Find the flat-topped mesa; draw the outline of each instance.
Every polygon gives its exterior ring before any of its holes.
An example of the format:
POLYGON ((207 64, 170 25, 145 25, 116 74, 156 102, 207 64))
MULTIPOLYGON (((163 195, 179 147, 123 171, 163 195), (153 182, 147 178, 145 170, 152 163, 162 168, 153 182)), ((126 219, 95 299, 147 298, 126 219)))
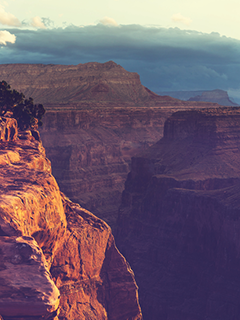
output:
MULTIPOLYGON (((177 99, 165 96, 159 96, 148 89, 141 84, 139 75, 137 73, 129 72, 112 61, 104 63, 91 62, 77 65, 54 65, 32 64, 14 64, 0 65, 0 73, 2 78, 9 83, 12 87, 28 96, 33 97, 34 101, 38 103, 43 103, 47 109, 54 106, 61 104, 62 108, 77 107, 86 108, 106 106, 110 107, 117 106, 144 106, 167 105, 183 107, 195 105, 195 102, 183 102, 177 99)), ((199 102, 196 104, 201 105, 199 102)))
POLYGON ((0 318, 11 320, 21 320, 25 319, 38 320, 43 319, 60 320, 91 319, 95 320, 124 319, 138 320, 142 319, 140 307, 138 302, 137 289, 133 273, 125 259, 116 248, 110 227, 104 222, 86 210, 68 200, 61 192, 51 172, 51 165, 45 154, 41 141, 35 139, 29 130, 26 135, 22 133, 20 138, 15 134, 8 136, 5 129, 11 130, 16 129, 16 120, 7 118, 2 127, 4 131, 3 138, 0 142, 0 281, 0 318))
POLYGON ((132 266, 139 286, 139 294, 144 320, 158 319, 181 320, 192 319, 238 319, 240 294, 238 289, 239 285, 240 255, 240 155, 240 108, 223 108, 214 110, 188 111, 175 113, 166 121, 164 136, 161 140, 137 157, 132 158, 131 171, 126 182, 116 228, 116 238, 117 244, 132 266))

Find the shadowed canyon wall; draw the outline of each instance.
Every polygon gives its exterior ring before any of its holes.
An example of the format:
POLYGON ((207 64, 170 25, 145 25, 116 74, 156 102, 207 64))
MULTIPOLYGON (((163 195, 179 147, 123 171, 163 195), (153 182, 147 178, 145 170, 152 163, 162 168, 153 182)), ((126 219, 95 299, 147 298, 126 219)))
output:
POLYGON ((239 272, 240 268, 240 164, 240 112, 238 108, 211 109, 179 112, 174 114, 165 122, 163 138, 141 155, 132 159, 131 171, 126 182, 117 223, 116 240, 119 247, 133 268, 139 288, 140 302, 145 320, 227 320, 238 320, 240 312, 239 272))

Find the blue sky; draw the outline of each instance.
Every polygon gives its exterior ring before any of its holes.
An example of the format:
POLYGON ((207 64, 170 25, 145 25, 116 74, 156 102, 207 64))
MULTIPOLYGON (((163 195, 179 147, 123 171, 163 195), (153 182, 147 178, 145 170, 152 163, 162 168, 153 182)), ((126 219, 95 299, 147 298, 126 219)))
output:
POLYGON ((70 0, 66 1, 46 0, 0 0, 0 63, 34 63, 77 64, 92 61, 104 62, 112 60, 122 65, 125 69, 139 73, 142 83, 154 91, 221 89, 229 90, 230 94, 235 97, 240 97, 240 85, 239 81, 240 67, 240 33, 239 23, 240 1, 230 0, 226 1, 220 0, 170 0, 166 1, 152 0, 95 0, 81 1, 70 0))

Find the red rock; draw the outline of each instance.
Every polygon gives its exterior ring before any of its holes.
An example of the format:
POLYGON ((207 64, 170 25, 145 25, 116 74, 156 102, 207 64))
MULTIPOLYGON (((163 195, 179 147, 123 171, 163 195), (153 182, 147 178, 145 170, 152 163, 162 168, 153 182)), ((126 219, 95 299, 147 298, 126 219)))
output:
POLYGON ((5 280, 0 283, 0 313, 4 319, 23 319, 27 318, 36 320, 42 318, 58 320, 56 313, 60 312, 59 319, 97 319, 122 319, 126 316, 130 319, 141 319, 141 311, 138 303, 137 288, 132 271, 120 253, 116 250, 110 227, 105 223, 78 205, 71 202, 60 193, 59 188, 51 173, 51 166, 41 142, 34 139, 30 132, 24 138, 0 142, 0 181, 1 185, 0 196, 0 237, 2 254, 1 259, 0 278, 5 280), (33 306, 29 308, 28 296, 30 291, 33 306), (58 286, 61 295, 59 308, 57 311, 58 299, 58 286), (49 270, 50 269, 57 286, 52 282, 49 270))
POLYGON ((59 317, 61 319, 74 319, 78 317, 82 319, 135 319, 133 320, 142 319, 136 293, 136 285, 133 273, 125 258, 121 255, 117 249, 109 226, 89 212, 66 198, 63 198, 65 211, 67 216, 68 228, 65 241, 63 246, 56 255, 51 268, 51 272, 61 293, 61 311, 59 317))
POLYGON ((52 313, 58 308, 60 295, 59 291, 52 280, 42 251, 33 238, 24 236, 22 237, 16 237, 0 236, 0 248, 1 252, 0 271, 0 312, 3 317, 26 316, 24 317, 35 316, 41 316, 52 313))
POLYGON ((18 133, 17 122, 16 120, 12 118, 0 117, 0 132, 1 136, 0 137, 0 141, 8 141, 12 140, 12 141, 16 140, 18 133))

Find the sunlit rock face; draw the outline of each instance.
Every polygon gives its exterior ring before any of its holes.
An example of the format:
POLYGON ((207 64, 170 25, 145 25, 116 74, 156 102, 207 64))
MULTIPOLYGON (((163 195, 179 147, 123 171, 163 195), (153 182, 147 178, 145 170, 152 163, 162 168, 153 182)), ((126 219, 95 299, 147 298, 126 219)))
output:
MULTIPOLYGON (((142 319, 134 275, 125 259, 116 248, 110 227, 104 222, 78 205, 73 203, 60 192, 57 184, 51 173, 51 163, 46 157, 42 143, 34 138, 31 131, 18 134, 16 120, 12 119, 0 119, 7 125, 3 126, 3 130, 9 129, 13 134, 3 134, 0 143, 0 181, 1 185, 0 194, 0 315, 5 320, 67 319, 71 320, 80 319, 120 319, 142 319)), ((39 136, 34 133, 35 138, 39 136)))
POLYGON ((168 320, 215 320, 238 319, 240 295, 239 291, 240 253, 240 197, 240 112, 238 108, 221 108, 223 109, 176 112, 165 122, 163 138, 142 155, 132 159, 131 170, 125 185, 118 219, 116 237, 117 245, 130 263, 134 271, 139 288, 140 301, 144 319, 151 320, 163 319, 168 320))

